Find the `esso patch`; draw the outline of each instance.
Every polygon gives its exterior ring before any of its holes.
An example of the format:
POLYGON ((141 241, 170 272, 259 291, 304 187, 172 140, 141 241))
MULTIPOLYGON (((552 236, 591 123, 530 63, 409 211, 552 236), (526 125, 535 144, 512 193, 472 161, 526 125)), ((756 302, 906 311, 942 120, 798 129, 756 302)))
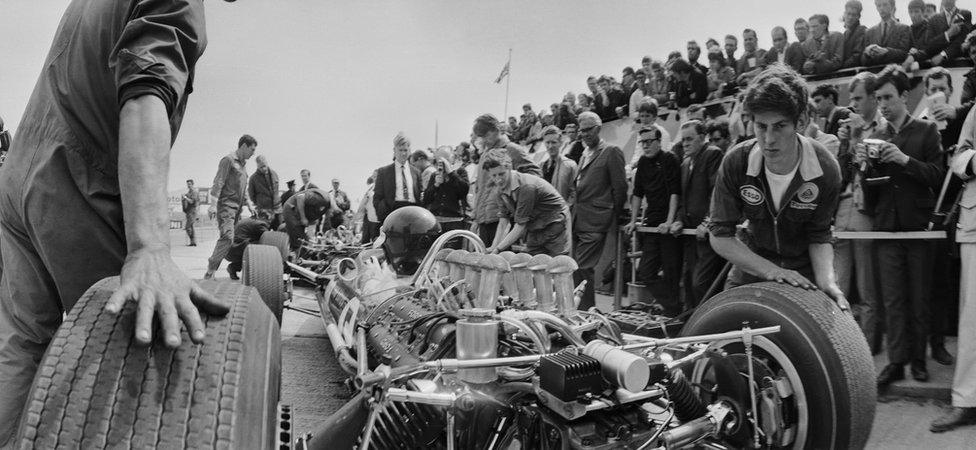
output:
POLYGON ((762 204, 764 200, 764 195, 760 189, 755 186, 751 185, 745 185, 740 188, 740 195, 743 200, 747 203, 754 206, 757 205, 762 204))
POLYGON ((804 203, 810 203, 817 199, 819 194, 819 190, 818 186, 814 183, 810 182, 804 182, 800 187, 796 194, 798 199, 799 200, 804 203))

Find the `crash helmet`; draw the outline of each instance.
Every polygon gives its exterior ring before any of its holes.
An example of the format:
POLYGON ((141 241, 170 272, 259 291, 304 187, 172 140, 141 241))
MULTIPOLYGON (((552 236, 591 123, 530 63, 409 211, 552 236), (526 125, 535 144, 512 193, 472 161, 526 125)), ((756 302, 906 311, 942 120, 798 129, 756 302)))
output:
POLYGON ((427 209, 417 206, 405 206, 394 211, 387 216, 382 225, 381 230, 384 237, 382 245, 386 258, 398 275, 410 275, 414 273, 436 239, 440 235, 441 229, 434 215, 427 209))

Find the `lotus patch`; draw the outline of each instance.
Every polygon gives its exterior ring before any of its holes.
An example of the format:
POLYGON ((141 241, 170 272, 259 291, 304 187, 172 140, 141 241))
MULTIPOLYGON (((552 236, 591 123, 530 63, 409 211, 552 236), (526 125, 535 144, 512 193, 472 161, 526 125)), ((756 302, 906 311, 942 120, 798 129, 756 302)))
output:
POLYGON ((819 194, 819 190, 818 186, 814 183, 810 182, 804 182, 800 187, 796 194, 798 199, 799 200, 804 203, 810 203, 817 199, 819 194))
POLYGON ((745 185, 740 188, 740 195, 743 200, 748 204, 755 206, 764 203, 764 195, 762 191, 755 186, 751 185, 745 185))

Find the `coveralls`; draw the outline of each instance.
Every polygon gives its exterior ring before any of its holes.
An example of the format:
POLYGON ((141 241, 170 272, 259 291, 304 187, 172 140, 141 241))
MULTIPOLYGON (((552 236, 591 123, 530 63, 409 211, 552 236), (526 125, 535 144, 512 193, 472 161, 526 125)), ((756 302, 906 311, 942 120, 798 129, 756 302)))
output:
POLYGON ((0 447, 15 432, 36 368, 65 313, 95 281, 119 274, 126 256, 125 232, 118 174, 120 109, 126 101, 145 95, 155 95, 165 103, 174 140, 178 132, 193 78, 194 68, 206 45, 203 3, 199 0, 74 0, 69 4, 57 30, 0 177, 0 244, 4 277, 0 289, 0 447))
MULTIPOLYGON (((299 195, 304 195, 304 202, 305 216, 309 224, 313 223, 324 215, 331 207, 330 196, 325 192, 319 189, 313 189, 302 191, 288 199, 283 208, 283 218, 289 238, 290 248, 294 250, 299 248, 301 242, 307 238, 306 231, 306 226, 301 223, 301 216, 298 211, 297 201, 299 195)), ((322 225, 329 229, 330 224, 326 221, 322 225)))
MULTIPOLYGON (((797 134, 800 156, 799 167, 781 201, 779 211, 775 210, 764 171, 764 160, 762 150, 755 138, 739 143, 727 153, 719 169, 712 198, 709 229, 712 236, 722 238, 735 237, 737 226, 743 218, 748 220, 746 234, 749 248, 758 255, 783 268, 796 271, 811 281, 815 280, 809 249, 810 244, 832 242, 831 224, 838 204, 839 188, 841 183, 840 170, 835 158, 820 143, 797 134)), ((733 266, 726 283, 727 288, 764 281, 764 279, 733 266)))
POLYGON ((185 224, 184 228, 190 241, 190 245, 196 246, 195 233, 195 228, 194 228, 197 215, 198 195, 197 191, 194 189, 189 189, 187 193, 183 195, 182 204, 182 208, 185 215, 185 224))
POLYGON ((208 263, 208 272, 215 272, 232 244, 234 228, 239 220, 241 213, 241 207, 245 205, 245 194, 248 183, 248 176, 245 168, 246 160, 240 158, 234 153, 222 157, 211 190, 211 195, 217 198, 217 216, 219 236, 212 255, 208 263))

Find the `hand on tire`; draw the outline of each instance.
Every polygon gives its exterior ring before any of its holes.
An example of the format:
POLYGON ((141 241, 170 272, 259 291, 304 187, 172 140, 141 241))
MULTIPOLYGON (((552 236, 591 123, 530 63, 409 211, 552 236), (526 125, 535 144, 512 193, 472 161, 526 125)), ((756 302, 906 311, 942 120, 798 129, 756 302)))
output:
POLYGON ((766 279, 770 281, 775 281, 781 283, 790 284, 796 287, 811 290, 816 290, 817 286, 798 272, 791 270, 778 268, 766 274, 766 279))
POLYGON ((175 264, 169 254, 168 248, 138 250, 128 255, 122 269, 120 276, 120 288, 114 292, 106 304, 106 311, 115 314, 121 311, 126 301, 132 300, 138 303, 136 317, 135 338, 138 344, 147 345, 152 342, 153 317, 157 314, 161 327, 162 337, 167 347, 177 347, 181 344, 180 321, 184 322, 193 343, 201 344, 205 336, 204 325, 197 310, 213 315, 222 316, 229 312, 229 307, 189 279, 175 264))

